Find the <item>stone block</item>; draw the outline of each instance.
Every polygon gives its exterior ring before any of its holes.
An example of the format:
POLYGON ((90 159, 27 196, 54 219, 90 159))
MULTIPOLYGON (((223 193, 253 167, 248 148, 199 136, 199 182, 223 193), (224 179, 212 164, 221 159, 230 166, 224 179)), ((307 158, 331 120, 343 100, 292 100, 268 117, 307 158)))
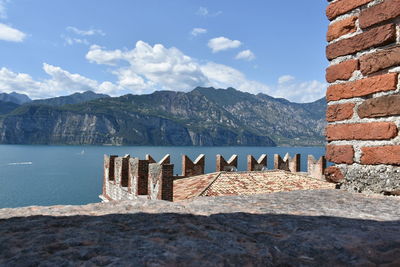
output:
POLYGON ((320 157, 318 161, 311 155, 308 155, 307 166, 307 171, 308 175, 314 178, 322 180, 326 180, 325 179, 326 160, 324 156, 320 157))
POLYGON ((173 181, 174 179, 173 174, 173 170, 174 164, 163 164, 163 165, 156 163, 151 163, 149 165, 149 169, 148 182, 149 180, 148 189, 148 198, 154 200, 158 199, 159 200, 173 201, 173 181))

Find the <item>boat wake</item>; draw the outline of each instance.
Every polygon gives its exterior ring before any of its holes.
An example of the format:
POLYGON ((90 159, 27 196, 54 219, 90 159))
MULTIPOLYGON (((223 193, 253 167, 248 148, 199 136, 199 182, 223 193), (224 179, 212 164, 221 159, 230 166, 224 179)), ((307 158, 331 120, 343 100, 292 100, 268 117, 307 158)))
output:
POLYGON ((6 164, 11 166, 12 165, 31 165, 34 163, 30 162, 16 162, 14 163, 10 163, 6 164))

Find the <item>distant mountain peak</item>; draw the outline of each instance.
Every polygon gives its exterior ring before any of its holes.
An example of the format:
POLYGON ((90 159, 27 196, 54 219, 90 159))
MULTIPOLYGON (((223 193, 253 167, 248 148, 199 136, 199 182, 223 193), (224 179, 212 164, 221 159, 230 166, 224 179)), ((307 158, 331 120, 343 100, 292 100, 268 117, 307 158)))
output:
POLYGON ((43 104, 53 106, 61 106, 69 104, 78 104, 82 103, 101 98, 107 98, 111 97, 109 95, 96 93, 92 91, 88 90, 89 91, 81 92, 77 92, 70 95, 51 98, 35 100, 34 99, 33 104, 43 104))
POLYGON ((6 93, 0 93, 0 101, 9 102, 11 102, 20 105, 32 101, 26 94, 22 94, 14 92, 12 92, 8 94, 6 93))

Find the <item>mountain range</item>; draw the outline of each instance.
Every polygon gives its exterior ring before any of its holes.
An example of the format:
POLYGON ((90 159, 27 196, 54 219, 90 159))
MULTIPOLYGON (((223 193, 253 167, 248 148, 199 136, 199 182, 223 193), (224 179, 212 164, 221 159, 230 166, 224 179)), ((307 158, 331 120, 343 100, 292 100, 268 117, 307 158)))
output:
POLYGON ((311 103, 295 103, 279 98, 275 98, 261 93, 256 95, 239 91, 233 88, 221 89, 198 87, 189 92, 159 91, 145 95, 134 95, 130 94, 118 97, 114 97, 89 91, 60 97, 36 100, 25 99, 21 101, 17 94, 12 94, 17 100, 4 96, 0 101, 0 143, 7 144, 76 144, 111 145, 162 145, 231 146, 235 145, 260 146, 299 146, 322 145, 324 141, 323 131, 325 126, 325 115, 326 103, 324 98, 311 103))

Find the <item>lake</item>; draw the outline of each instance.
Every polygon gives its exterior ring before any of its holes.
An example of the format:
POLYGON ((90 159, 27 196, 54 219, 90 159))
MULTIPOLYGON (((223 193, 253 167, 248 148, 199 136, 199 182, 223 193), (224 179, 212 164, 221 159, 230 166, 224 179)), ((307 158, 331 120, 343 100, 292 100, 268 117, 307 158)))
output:
POLYGON ((238 165, 238 170, 246 170, 246 158, 249 153, 257 159, 262 154, 268 154, 268 169, 273 168, 273 154, 279 154, 283 157, 288 152, 292 155, 299 152, 302 158, 301 163, 301 170, 306 172, 306 161, 309 154, 317 158, 325 154, 325 147, 164 147, 142 146, 122 146, 118 147, 106 146, 47 146, 25 145, 0 145, 0 208, 36 205, 72 205, 92 203, 101 201, 98 197, 102 189, 103 163, 103 154, 128 155, 142 158, 149 153, 157 162, 166 154, 170 154, 172 163, 175 164, 174 173, 181 174, 181 155, 186 154, 194 161, 199 154, 206 154, 206 172, 215 172, 215 154, 222 154, 227 161, 232 154, 238 154, 239 158, 238 165))

